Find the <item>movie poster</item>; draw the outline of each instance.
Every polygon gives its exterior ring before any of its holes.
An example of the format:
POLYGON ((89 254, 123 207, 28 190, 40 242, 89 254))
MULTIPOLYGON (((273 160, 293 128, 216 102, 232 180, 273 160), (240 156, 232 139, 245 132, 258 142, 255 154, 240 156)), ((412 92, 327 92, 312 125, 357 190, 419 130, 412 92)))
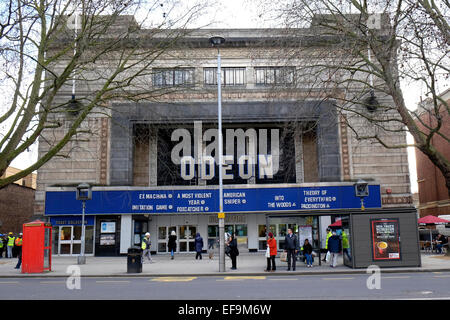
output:
POLYGON ((399 219, 378 219, 376 220, 371 220, 372 244, 373 260, 400 260, 399 225, 399 219))
POLYGON ((301 248, 304 244, 305 239, 309 239, 308 240, 311 245, 313 244, 312 240, 312 226, 299 226, 298 230, 299 232, 299 245, 301 248))

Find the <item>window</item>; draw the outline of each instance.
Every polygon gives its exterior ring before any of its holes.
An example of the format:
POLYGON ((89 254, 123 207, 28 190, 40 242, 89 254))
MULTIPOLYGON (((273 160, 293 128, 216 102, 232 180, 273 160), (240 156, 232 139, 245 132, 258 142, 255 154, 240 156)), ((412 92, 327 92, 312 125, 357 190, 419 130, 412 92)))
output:
MULTIPOLYGON (((239 67, 228 67, 224 68, 221 68, 221 84, 225 86, 241 86, 245 85, 245 68, 239 67)), ((204 81, 205 85, 217 85, 217 68, 204 68, 204 81)))
POLYGON ((247 237, 247 225, 235 225, 235 235, 238 237, 247 237))
POLYGON ((190 86, 194 84, 194 69, 190 68, 175 68, 171 69, 154 69, 153 80, 154 86, 162 87, 167 86, 190 86))
POLYGON ((255 67, 256 79, 256 85, 290 85, 294 83, 294 77, 295 67, 255 67))

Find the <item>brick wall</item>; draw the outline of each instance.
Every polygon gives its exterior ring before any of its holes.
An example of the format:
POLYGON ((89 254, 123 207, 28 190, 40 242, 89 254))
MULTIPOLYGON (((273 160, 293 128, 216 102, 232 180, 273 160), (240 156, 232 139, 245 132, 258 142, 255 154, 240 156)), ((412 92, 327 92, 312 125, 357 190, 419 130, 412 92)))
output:
POLYGON ((5 233, 10 232, 17 233, 22 232, 22 227, 23 223, 32 221, 35 190, 31 188, 22 186, 15 184, 10 184, 0 190, 0 219, 1 223, 0 228, 0 233, 5 233))
MULTIPOLYGON (((420 210, 420 216, 447 214, 450 212, 450 199, 443 174, 420 150, 415 149, 416 159, 417 177, 418 181, 420 210)), ((432 145, 448 159, 450 158, 450 148, 448 148, 448 143, 445 139, 438 135, 434 135, 431 141, 432 145)), ((436 117, 425 111, 416 122, 420 129, 426 132, 428 131, 422 123, 432 127, 437 126, 436 117)), ((441 115, 443 124, 440 131, 443 135, 448 137, 450 134, 450 117, 447 111, 443 109, 441 115)), ((450 90, 441 96, 450 104, 450 90)))

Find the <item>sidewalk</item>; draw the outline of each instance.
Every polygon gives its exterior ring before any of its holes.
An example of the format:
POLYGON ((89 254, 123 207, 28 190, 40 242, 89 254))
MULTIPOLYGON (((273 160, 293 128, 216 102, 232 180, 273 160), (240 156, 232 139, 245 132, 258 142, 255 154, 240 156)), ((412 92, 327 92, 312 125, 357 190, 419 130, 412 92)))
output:
MULTIPOLYGON (((342 265, 342 255, 339 260, 337 268, 331 268, 327 262, 319 266, 317 257, 313 268, 307 268, 303 262, 297 262, 297 271, 287 271, 287 263, 276 259, 277 272, 264 272, 266 265, 265 253, 244 253, 237 258, 237 270, 230 270, 231 260, 226 256, 226 269, 224 273, 219 271, 219 262, 217 256, 210 260, 207 254, 203 254, 203 260, 195 260, 195 254, 176 254, 174 260, 170 260, 170 255, 152 255, 153 263, 145 262, 142 273, 127 273, 127 256, 113 257, 86 257, 86 265, 79 265, 82 277, 119 277, 128 276, 153 277, 170 276, 174 277, 189 276, 257 276, 325 274, 365 274, 367 269, 352 269, 342 265)), ((63 257, 53 256, 52 261, 52 271, 39 274, 22 274, 20 270, 14 268, 17 262, 17 258, 9 259, 4 258, 0 259, 0 278, 13 277, 68 277, 67 268, 71 265, 77 265, 77 257, 63 257)), ((450 272, 450 258, 448 256, 422 253, 422 267, 416 268, 382 268, 381 273, 429 272, 450 272)))

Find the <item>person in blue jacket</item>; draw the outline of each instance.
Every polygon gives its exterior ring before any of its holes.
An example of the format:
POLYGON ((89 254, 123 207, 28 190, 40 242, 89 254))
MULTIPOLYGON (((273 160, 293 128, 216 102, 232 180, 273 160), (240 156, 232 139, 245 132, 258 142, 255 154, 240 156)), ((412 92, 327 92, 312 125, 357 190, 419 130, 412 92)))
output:
POLYGON ((195 239, 194 243, 196 254, 196 261, 198 258, 202 259, 202 255, 201 255, 203 248, 204 245, 202 237, 201 238, 200 233, 197 233, 195 239))
POLYGON ((336 231, 332 231, 332 235, 328 240, 328 250, 330 251, 331 257, 330 256, 331 262, 331 267, 335 268, 337 264, 337 258, 342 249, 341 239, 340 238, 336 233, 336 231))

